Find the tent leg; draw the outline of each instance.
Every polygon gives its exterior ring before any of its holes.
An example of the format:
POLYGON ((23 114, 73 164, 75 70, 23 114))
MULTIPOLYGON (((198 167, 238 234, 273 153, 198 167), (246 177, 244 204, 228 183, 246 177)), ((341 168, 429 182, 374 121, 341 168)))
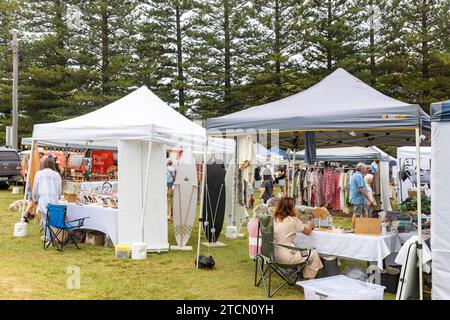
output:
POLYGON ((146 171, 146 175, 144 179, 144 188, 143 201, 142 210, 141 231, 141 242, 144 243, 144 234, 145 214, 145 209, 147 201, 148 179, 150 168, 151 150, 152 146, 152 142, 148 141, 148 151, 147 156, 146 171))
POLYGON ((418 252, 419 270, 419 292, 420 300, 423 300, 423 283, 422 270, 423 268, 422 263, 423 259, 422 254, 422 220, 421 197, 421 182, 420 171, 421 167, 420 156, 420 132, 419 128, 415 128, 416 152, 416 176, 417 182, 416 186, 417 194, 417 212, 418 234, 418 247, 417 254, 418 252))
POLYGON ((208 152, 208 136, 206 136, 205 147, 203 159, 202 180, 201 186, 200 203, 200 215, 199 220, 198 241, 197 245, 196 264, 196 268, 200 267, 199 266, 199 261, 198 263, 200 252, 200 247, 202 223, 202 216, 205 192, 206 172, 207 150, 208 152))
MULTIPOLYGON (((31 147, 31 151, 29 160, 27 166, 28 164, 27 172, 26 183, 23 188, 27 188, 29 187, 30 177, 30 172, 32 163, 34 159, 33 160, 34 153, 34 149, 36 144, 36 140, 32 140, 31 147)), ((24 191, 24 195, 23 200, 21 206, 21 211, 20 209, 21 214, 21 218, 23 218, 26 205, 25 206, 27 194, 27 190, 25 189, 24 191)))
POLYGON ((293 152, 293 158, 292 169, 292 173, 291 196, 294 197, 294 186, 295 168, 296 154, 296 150, 294 147, 293 152))

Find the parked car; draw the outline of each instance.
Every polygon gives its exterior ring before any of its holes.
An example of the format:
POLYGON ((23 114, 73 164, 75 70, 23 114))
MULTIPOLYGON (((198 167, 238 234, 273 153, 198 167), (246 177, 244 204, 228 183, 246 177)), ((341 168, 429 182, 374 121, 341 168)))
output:
POLYGON ((20 179, 20 159, 19 155, 17 151, 13 149, 4 147, 0 147, 0 188, 3 189, 8 188, 10 184, 17 183, 20 179))

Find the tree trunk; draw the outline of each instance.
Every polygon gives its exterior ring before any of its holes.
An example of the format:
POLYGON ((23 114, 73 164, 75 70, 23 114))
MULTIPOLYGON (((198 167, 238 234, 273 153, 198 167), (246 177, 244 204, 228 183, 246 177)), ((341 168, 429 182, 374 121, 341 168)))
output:
POLYGON ((332 37, 331 31, 332 17, 332 4, 331 0, 328 0, 327 5, 327 11, 328 15, 327 20, 327 37, 328 43, 326 47, 327 55, 327 70, 332 70, 332 49, 331 45, 332 37))
POLYGON ((102 1, 101 8, 101 36, 102 50, 101 48, 102 55, 101 60, 102 58, 101 65, 101 79, 102 95, 108 95, 109 91, 108 83, 109 81, 109 27, 108 22, 109 18, 108 11, 108 5, 107 1, 102 1))
POLYGON ((224 99, 227 105, 229 105, 231 97, 230 98, 231 92, 231 55, 230 48, 231 44, 230 29, 230 24, 229 19, 230 13, 229 2, 228 0, 224 0, 224 40, 224 49, 225 53, 224 60, 225 64, 224 77, 225 92, 224 99))
MULTIPOLYGON (((422 44, 421 48, 422 58, 422 79, 429 79, 430 75, 429 64, 430 64, 429 57, 429 48, 428 37, 429 39, 428 30, 428 12, 429 10, 427 0, 422 0, 421 21, 422 44)), ((430 93, 428 89, 425 89, 423 92, 424 104, 426 99, 430 93)))
POLYGON ((281 35, 280 10, 280 0, 276 0, 275 3, 275 42, 274 46, 275 60, 275 82, 277 89, 276 97, 277 95, 278 99, 281 95, 281 83, 282 85, 281 76, 281 54, 280 39, 281 35))
MULTIPOLYGON (((56 8, 55 9, 55 13, 56 19, 55 23, 56 29, 57 45, 58 49, 63 50, 64 48, 64 35, 65 27, 63 18, 64 6, 64 5, 61 0, 57 0, 55 4, 56 8)), ((65 66, 67 61, 63 54, 62 55, 59 51, 58 54, 58 65, 63 66, 65 66)))
MULTIPOLYGON (((371 75, 370 82, 372 87, 375 87, 376 83, 376 71, 375 56, 375 52, 374 25, 373 16, 372 16, 370 22, 370 71, 371 75)), ((373 1, 371 0, 369 4, 373 9, 373 1)), ((374 11, 372 14, 373 15, 374 11)))
POLYGON ((180 4, 178 1, 175 8, 176 14, 176 30, 177 52, 177 73, 178 73, 177 77, 178 95, 178 99, 180 111, 184 112, 185 102, 184 82, 183 67, 182 46, 181 23, 180 19, 181 17, 180 8, 180 4))

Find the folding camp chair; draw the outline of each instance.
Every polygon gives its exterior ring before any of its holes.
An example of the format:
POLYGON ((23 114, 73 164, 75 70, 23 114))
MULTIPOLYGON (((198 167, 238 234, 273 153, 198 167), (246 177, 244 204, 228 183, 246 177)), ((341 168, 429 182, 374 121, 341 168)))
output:
POLYGON ((50 235, 50 241, 44 236, 44 249, 47 249, 51 244, 55 247, 60 251, 64 251, 65 247, 71 242, 76 245, 77 248, 80 249, 74 238, 74 232, 80 229, 84 224, 84 220, 89 217, 86 217, 79 219, 69 221, 65 221, 66 217, 67 207, 63 205, 48 204, 47 208, 46 223, 44 235, 48 234, 50 235))
POLYGON ((259 287, 262 283, 263 284, 266 296, 270 298, 286 285, 294 286, 301 291, 301 288, 295 285, 297 281, 301 278, 301 273, 303 269, 309 262, 309 258, 311 254, 311 249, 305 249, 293 247, 287 245, 279 244, 274 242, 274 223, 272 215, 261 215, 259 218, 259 224, 258 228, 261 233, 261 237, 262 243, 261 248, 261 252, 256 255, 255 260, 255 286, 259 287), (280 264, 275 261, 274 252, 275 246, 280 246, 291 250, 300 251, 302 256, 306 258, 304 262, 293 264, 280 264), (273 292, 271 287, 272 277, 273 273, 281 277, 282 283, 273 292))

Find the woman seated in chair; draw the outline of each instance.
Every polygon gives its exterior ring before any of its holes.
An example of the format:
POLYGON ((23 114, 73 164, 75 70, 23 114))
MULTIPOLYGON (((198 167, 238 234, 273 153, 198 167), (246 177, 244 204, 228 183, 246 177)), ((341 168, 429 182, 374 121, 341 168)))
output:
MULTIPOLYGON (((297 233, 302 233, 306 235, 310 235, 314 227, 314 223, 311 219, 307 225, 303 224, 300 219, 297 218, 295 208, 295 200, 291 197, 285 197, 280 199, 274 212, 274 242, 276 243, 295 247, 294 240, 297 233)), ((306 256, 302 256, 302 252, 275 245, 274 250, 275 258, 276 262, 283 264, 292 264, 301 263, 307 260, 308 262, 302 271, 303 277, 306 280, 314 279, 317 273, 323 266, 323 265, 315 249, 311 251, 309 258, 306 256)))

